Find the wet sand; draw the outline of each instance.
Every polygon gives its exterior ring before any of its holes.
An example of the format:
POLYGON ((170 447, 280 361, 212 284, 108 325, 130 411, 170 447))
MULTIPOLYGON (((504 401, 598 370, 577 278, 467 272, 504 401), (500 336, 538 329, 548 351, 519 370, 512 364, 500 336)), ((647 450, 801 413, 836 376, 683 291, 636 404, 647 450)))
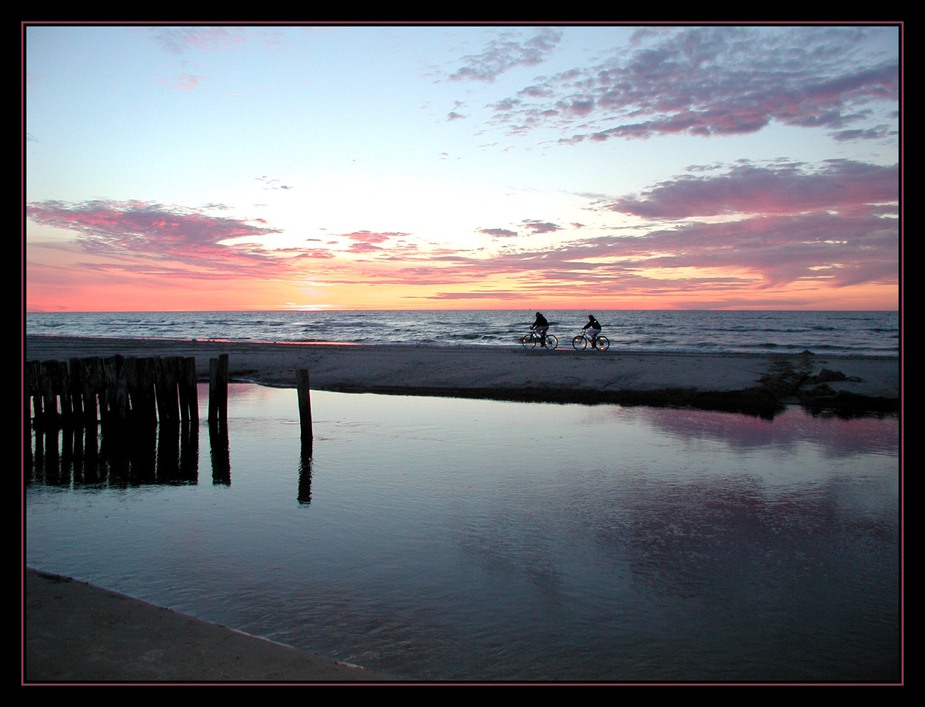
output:
POLYGON ((393 681, 393 678, 210 623, 69 578, 29 570, 25 574, 23 685, 94 683, 216 683, 229 682, 264 683, 372 683, 393 681))

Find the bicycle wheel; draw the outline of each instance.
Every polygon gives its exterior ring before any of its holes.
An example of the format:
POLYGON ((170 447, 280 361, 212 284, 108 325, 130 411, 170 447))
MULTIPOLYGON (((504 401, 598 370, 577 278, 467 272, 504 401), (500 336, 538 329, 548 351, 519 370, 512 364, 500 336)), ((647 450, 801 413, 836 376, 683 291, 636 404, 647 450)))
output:
POLYGON ((573 348, 577 350, 584 350, 587 345, 587 341, 585 337, 580 335, 573 337, 572 342, 573 348))
POLYGON ((556 349, 558 345, 558 339, 555 335, 551 335, 547 334, 546 338, 547 348, 552 349, 556 349))
POLYGON ((604 336, 598 336, 596 342, 596 348, 601 351, 605 351, 609 349, 610 343, 608 338, 604 336))
POLYGON ((536 338, 531 334, 527 334, 522 337, 521 341, 523 348, 527 349, 531 349, 535 347, 536 343, 536 338))

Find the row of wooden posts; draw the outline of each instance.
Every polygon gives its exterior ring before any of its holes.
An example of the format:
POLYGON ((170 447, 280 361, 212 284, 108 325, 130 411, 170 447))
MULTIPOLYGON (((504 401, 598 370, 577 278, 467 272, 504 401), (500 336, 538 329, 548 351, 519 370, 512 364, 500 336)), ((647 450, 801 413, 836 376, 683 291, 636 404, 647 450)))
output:
MULTIPOLYGON (((28 361, 24 373, 25 420, 33 420, 36 425, 74 426, 104 424, 123 425, 129 422, 177 422, 198 424, 197 370, 194 357, 117 357, 74 358, 67 361, 28 361)), ((229 357, 222 353, 217 359, 210 359, 208 420, 210 425, 227 425, 229 357)), ((302 440, 312 439, 312 428, 308 370, 298 370, 296 376, 302 440)))
MULTIPOLYGON (((84 426, 112 422, 116 424, 156 422, 199 422, 196 366, 194 357, 125 357, 118 355, 109 357, 77 358, 66 361, 27 361, 24 378, 26 405, 32 407, 34 422, 39 425, 84 426)), ((227 354, 210 362, 209 422, 220 422, 227 412, 227 378, 221 379, 223 367, 227 377, 227 354)))

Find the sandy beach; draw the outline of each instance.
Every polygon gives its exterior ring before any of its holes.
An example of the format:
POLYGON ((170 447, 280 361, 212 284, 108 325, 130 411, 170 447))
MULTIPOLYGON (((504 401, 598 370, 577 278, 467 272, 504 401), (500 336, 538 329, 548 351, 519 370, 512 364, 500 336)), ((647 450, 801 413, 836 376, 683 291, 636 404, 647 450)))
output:
POLYGON ((368 346, 156 340, 28 336, 25 345, 25 360, 55 360, 118 355, 140 357, 176 356, 195 357, 199 380, 208 380, 209 360, 227 353, 231 380, 280 387, 295 387, 297 370, 307 370, 314 390, 557 402, 673 405, 771 415, 783 405, 797 403, 836 409, 852 413, 898 411, 901 394, 901 369, 899 359, 804 355, 672 354, 577 351, 562 345, 556 351, 467 347, 368 346))
POLYGON ((233 682, 256 683, 369 683, 389 681, 394 678, 210 623, 69 578, 30 570, 24 574, 25 607, 24 616, 23 681, 26 685, 92 683, 210 683, 233 682))

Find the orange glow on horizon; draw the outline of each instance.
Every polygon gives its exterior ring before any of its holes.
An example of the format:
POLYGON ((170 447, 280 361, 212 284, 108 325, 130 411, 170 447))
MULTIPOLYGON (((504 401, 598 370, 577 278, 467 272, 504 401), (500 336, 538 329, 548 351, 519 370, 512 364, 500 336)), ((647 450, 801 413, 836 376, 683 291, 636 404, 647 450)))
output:
POLYGON ((315 293, 309 303, 300 306, 298 292, 279 287, 264 291, 253 285, 239 288, 198 288, 193 291, 171 292, 165 287, 149 286, 126 290, 118 286, 96 286, 76 297, 56 297, 54 292, 44 291, 41 296, 26 294, 26 312, 191 311, 240 311, 457 310, 669 310, 692 309, 765 310, 897 311, 899 307, 897 288, 868 286, 814 291, 811 298, 801 289, 746 293, 735 291, 726 293, 709 291, 686 296, 633 294, 623 295, 594 294, 589 287, 578 288, 572 295, 542 296, 509 295, 441 298, 438 294, 420 287, 394 287, 362 285, 330 287, 324 300, 315 293))
POLYGON ((444 272, 404 265, 353 270, 328 262, 311 276, 285 269, 282 274, 268 269, 253 276, 232 277, 193 270, 171 270, 169 264, 156 268, 142 262, 106 260, 91 264, 67 251, 36 247, 37 257, 26 265, 25 310, 29 312, 354 310, 666 310, 699 309, 730 310, 899 310, 900 288, 890 281, 837 287, 826 280, 797 280, 770 288, 759 275, 739 268, 679 268, 632 273, 623 284, 607 281, 595 270, 576 272, 473 272, 471 284, 462 280, 467 270, 444 272))

